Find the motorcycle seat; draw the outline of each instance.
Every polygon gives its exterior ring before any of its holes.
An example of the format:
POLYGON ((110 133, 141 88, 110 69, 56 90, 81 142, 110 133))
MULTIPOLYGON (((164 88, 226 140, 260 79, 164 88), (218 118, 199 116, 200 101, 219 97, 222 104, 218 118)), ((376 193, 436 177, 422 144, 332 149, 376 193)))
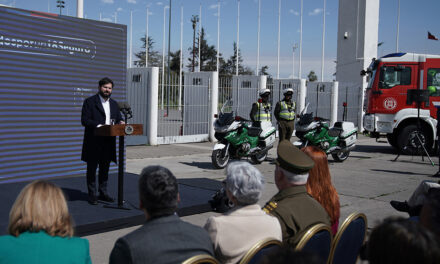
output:
POLYGON ((262 130, 260 127, 249 127, 248 130, 248 135, 252 137, 258 137, 262 130))
POLYGON ((328 131, 328 135, 332 137, 339 137, 339 136, 343 131, 343 129, 338 127, 334 127, 332 128, 328 131))

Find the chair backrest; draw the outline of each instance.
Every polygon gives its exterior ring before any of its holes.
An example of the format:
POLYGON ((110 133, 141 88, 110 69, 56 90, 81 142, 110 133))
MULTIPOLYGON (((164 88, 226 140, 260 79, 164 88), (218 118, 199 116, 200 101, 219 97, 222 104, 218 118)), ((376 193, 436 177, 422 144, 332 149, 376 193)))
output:
POLYGON ((331 247, 333 238, 331 229, 328 225, 322 224, 317 224, 308 229, 302 237, 299 242, 295 248, 295 250, 302 251, 300 250, 307 251, 313 253, 317 255, 326 263, 330 255, 331 247))
POLYGON ((356 263, 357 259, 366 236, 367 226, 367 219, 364 213, 352 213, 345 219, 340 228, 335 236, 334 242, 332 246, 329 263, 341 264, 345 264, 356 263))
POLYGON ((272 251, 276 249, 281 247, 282 243, 278 240, 274 238, 267 238, 260 241, 253 246, 252 247, 244 256, 239 263, 240 264, 252 264, 259 263, 262 259, 265 256, 272 251))
POLYGON ((213 256, 206 254, 200 254, 202 255, 197 255, 190 258, 183 262, 181 263, 184 264, 219 264, 219 263, 213 256))

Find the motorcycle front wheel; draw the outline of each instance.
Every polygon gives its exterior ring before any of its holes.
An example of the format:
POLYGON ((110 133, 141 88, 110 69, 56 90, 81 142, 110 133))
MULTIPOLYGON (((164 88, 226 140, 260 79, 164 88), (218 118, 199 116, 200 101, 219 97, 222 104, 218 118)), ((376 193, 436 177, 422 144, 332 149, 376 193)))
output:
POLYGON ((267 156, 267 151, 262 152, 264 153, 259 153, 251 156, 251 159, 254 164, 259 164, 263 162, 265 160, 267 156))
POLYGON ((339 151, 335 153, 331 153, 332 156, 334 160, 338 162, 342 162, 346 160, 349 157, 350 151, 339 151))
POLYGON ((230 156, 228 152, 223 155, 223 149, 217 149, 212 152, 212 164, 213 164, 215 168, 220 169, 225 168, 227 165, 229 161, 230 156))

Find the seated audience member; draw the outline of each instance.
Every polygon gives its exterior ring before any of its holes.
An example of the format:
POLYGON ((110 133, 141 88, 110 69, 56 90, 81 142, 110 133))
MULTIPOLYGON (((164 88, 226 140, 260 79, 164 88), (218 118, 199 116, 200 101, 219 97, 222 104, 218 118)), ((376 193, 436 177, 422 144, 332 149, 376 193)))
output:
POLYGON ((418 216, 423 205, 427 199, 427 195, 429 190, 434 188, 435 189, 440 189, 440 183, 431 181, 423 180, 417 187, 411 196, 408 201, 401 202, 399 201, 393 201, 395 200, 390 201, 391 206, 398 211, 403 212, 407 212, 411 216, 418 216))
POLYGON ((52 183, 45 181, 39 180, 31 183, 25 186, 18 196, 12 207, 9 217, 8 235, 0 236, 0 263, 30 264, 37 263, 91 263, 88 240, 74 237, 71 217, 69 213, 66 201, 61 189, 52 183))
POLYGON ((298 264, 323 264, 324 262, 319 256, 311 252, 305 251, 296 251, 292 248, 288 246, 284 246, 274 250, 262 258, 261 264, 293 264, 291 263, 298 264))
POLYGON ((426 228, 435 234, 440 238, 440 188, 432 188, 428 193, 426 202, 424 204, 421 210, 420 217, 420 223, 426 228))
POLYGON ((139 182, 140 207, 144 212, 146 219, 145 224, 138 229, 117 240, 111 253, 110 258, 110 263, 152 263, 156 264, 169 263, 180 263, 191 257, 201 254, 206 254, 213 255, 213 251, 211 241, 206 231, 199 227, 183 221, 175 213, 179 201, 178 184, 174 175, 166 168, 159 166, 148 166, 141 171, 139 182))
POLYGON ((257 203, 262 194, 264 183, 262 175, 257 168, 247 162, 233 162, 227 168, 226 172, 227 176, 224 182, 227 196, 232 201, 235 206, 227 213, 223 215, 209 218, 205 226, 205 228, 208 232, 214 245, 214 249, 216 257, 221 263, 236 263, 251 249, 253 245, 266 238, 282 239, 280 224, 276 218, 265 213, 257 203))
POLYGON ((315 146, 308 146, 302 150, 314 161, 315 165, 309 172, 309 176, 306 184, 307 192, 319 202, 324 208, 329 215, 331 220, 331 226, 333 235, 335 235, 338 229, 339 220, 340 214, 340 206, 338 194, 335 188, 332 183, 331 178, 330 171, 328 165, 327 155, 319 148, 315 146))
POLYGON ((275 183, 279 191, 265 206, 264 210, 277 217, 281 225, 283 238, 283 242, 293 247, 297 244, 307 229, 318 223, 322 223, 330 226, 330 218, 325 210, 311 195, 307 193, 306 185, 309 174, 309 170, 314 166, 313 160, 287 140, 283 140, 278 146, 275 173, 275 183))
POLYGON ((368 242, 366 254, 370 264, 406 264, 419 263, 430 264, 439 263, 440 257, 440 245, 435 236, 435 235, 419 224, 419 223, 402 218, 387 218, 380 224, 373 229, 368 242))

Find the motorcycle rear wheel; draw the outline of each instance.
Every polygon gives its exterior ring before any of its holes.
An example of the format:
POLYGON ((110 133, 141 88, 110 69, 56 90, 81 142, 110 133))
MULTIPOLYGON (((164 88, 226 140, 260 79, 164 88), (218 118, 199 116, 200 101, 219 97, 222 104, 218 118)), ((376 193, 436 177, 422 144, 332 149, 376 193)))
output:
POLYGON ((212 157, 211 155, 212 160, 212 164, 213 164, 215 168, 220 169, 225 168, 227 165, 229 161, 230 156, 229 153, 226 153, 223 157, 222 152, 223 154, 223 149, 217 149, 212 152, 212 157))
POLYGON ((334 160, 338 162, 342 162, 346 160, 349 157, 350 151, 339 151, 335 153, 331 153, 332 156, 334 160))
POLYGON ((259 164, 261 163, 266 159, 267 155, 267 151, 263 151, 265 152, 257 154, 251 156, 251 159, 254 164, 259 164))

